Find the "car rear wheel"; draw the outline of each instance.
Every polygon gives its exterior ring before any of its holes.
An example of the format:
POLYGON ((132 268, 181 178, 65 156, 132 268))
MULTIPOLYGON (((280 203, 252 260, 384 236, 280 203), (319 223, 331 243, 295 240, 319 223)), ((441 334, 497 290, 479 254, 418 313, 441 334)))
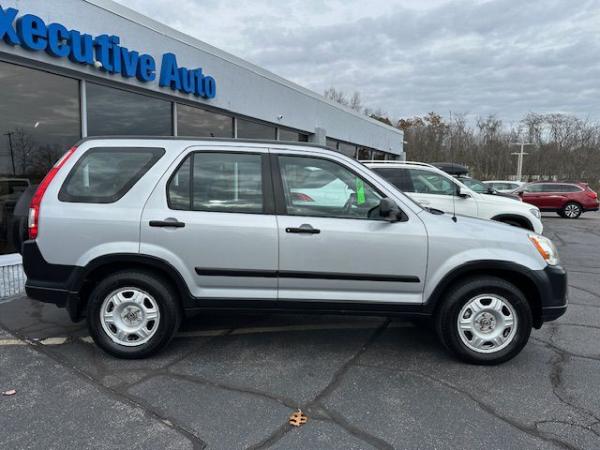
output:
POLYGON ((532 325, 532 316, 530 306, 521 291, 509 282, 499 278, 482 276, 469 279, 453 286, 450 293, 443 301, 435 317, 437 333, 444 345, 455 355, 466 362, 485 365, 498 364, 509 360, 516 356, 526 344, 530 336, 532 325))
POLYGON ((176 293, 167 281, 150 273, 139 271, 122 271, 109 276, 100 282, 92 292, 88 302, 87 316, 89 331, 96 344, 109 354, 121 358, 134 359, 147 357, 157 352, 169 343, 179 326, 182 316, 176 293))
POLYGON ((561 212, 561 217, 562 216, 569 219, 575 219, 579 218, 582 213, 582 206, 575 202, 568 202, 563 208, 561 212))

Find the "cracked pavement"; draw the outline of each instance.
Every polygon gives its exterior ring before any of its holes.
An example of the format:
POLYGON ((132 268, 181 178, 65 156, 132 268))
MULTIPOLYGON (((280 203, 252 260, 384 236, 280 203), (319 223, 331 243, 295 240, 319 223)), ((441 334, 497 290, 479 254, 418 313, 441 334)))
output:
POLYGON ((600 291, 600 213, 588 213, 573 222, 550 214, 544 216, 546 234, 557 242, 564 267, 569 271, 570 301, 567 315, 533 332, 530 342, 519 356, 501 366, 483 367, 461 364, 448 355, 427 327, 418 327, 398 319, 303 315, 202 315, 186 320, 179 335, 164 352, 150 359, 138 361, 117 360, 106 355, 90 343, 84 324, 71 324, 65 311, 22 298, 0 304, 0 391, 17 389, 17 395, 0 398, 0 448, 135 448, 252 449, 491 448, 600 448, 600 291), (287 424, 288 416, 299 407, 310 418, 307 424, 297 429, 287 424))

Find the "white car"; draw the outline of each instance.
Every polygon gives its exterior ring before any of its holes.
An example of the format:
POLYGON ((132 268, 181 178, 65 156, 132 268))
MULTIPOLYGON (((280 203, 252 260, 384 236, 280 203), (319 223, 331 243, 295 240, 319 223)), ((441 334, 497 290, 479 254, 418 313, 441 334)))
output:
POLYGON ((514 191, 526 183, 518 181, 500 180, 492 180, 490 181, 483 181, 483 183, 489 186, 493 189, 499 192, 504 193, 508 193, 514 191))
POLYGON ((472 190, 450 175, 428 164, 389 161, 387 162, 366 162, 365 165, 377 173, 406 194, 422 206, 456 214, 494 220, 527 229, 541 234, 543 230, 540 210, 532 205, 509 198, 493 195, 481 194, 472 190))

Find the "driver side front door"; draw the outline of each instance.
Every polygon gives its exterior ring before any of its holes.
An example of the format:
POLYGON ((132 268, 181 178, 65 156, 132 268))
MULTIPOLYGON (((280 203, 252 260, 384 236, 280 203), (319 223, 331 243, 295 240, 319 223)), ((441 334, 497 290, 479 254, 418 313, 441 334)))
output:
POLYGON ((349 167, 321 155, 310 156, 282 153, 273 156, 274 175, 279 241, 279 300, 338 302, 421 303, 426 268, 427 248, 427 237, 423 223, 415 215, 405 221, 390 223, 379 216, 377 207, 384 195, 349 167))

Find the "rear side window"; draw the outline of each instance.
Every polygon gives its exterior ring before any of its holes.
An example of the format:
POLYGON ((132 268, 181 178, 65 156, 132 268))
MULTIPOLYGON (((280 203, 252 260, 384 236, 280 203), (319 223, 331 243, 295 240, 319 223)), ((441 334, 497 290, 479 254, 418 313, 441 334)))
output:
POLYGON ((575 185, 570 185, 564 184, 566 185, 558 185, 558 187, 557 191, 560 192, 579 192, 583 190, 583 189, 575 185))
POLYGON ((400 190, 404 192, 414 192, 414 189, 412 181, 408 171, 400 168, 373 168, 372 170, 374 171, 384 178, 400 190))
POLYGON ((73 168, 67 177, 59 193, 59 200, 66 202, 93 203, 114 203, 124 196, 165 153, 163 148, 117 147, 99 147, 88 150, 73 168))
POLYGON ((263 197, 262 158, 260 154, 240 153, 196 152, 188 156, 172 176, 167 187, 168 204, 171 209, 200 211, 242 213, 263 213, 263 197))

